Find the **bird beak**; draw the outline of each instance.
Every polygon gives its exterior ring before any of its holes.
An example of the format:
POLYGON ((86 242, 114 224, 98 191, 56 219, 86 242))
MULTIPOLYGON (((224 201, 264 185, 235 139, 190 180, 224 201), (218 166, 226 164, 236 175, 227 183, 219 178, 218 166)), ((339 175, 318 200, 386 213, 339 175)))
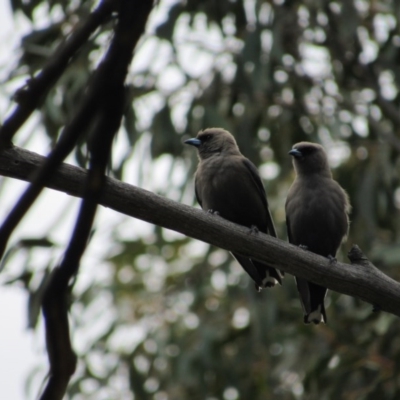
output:
POLYGON ((296 158, 301 158, 303 156, 301 152, 302 151, 300 151, 296 149, 292 149, 292 150, 288 152, 288 154, 296 158))
POLYGON ((192 138, 187 140, 183 143, 187 144, 197 147, 199 147, 200 146, 202 142, 198 139, 196 138, 192 138))

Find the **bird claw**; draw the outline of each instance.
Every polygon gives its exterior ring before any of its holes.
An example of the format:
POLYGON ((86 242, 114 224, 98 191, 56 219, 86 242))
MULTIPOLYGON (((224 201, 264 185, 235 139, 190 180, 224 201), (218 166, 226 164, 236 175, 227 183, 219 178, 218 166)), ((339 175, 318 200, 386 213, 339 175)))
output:
POLYGON ((303 250, 308 250, 308 246, 300 244, 301 245, 297 246, 303 250))
POLYGON ((331 255, 327 255, 329 256, 327 257, 329 261, 330 264, 335 264, 337 263, 337 259, 331 255))
POLYGON ((213 215, 219 216, 221 214, 219 213, 220 212, 211 209, 207 210, 207 212, 213 215))
POLYGON ((250 233, 253 234, 258 234, 259 232, 259 230, 257 226, 253 225, 251 225, 250 229, 250 233))

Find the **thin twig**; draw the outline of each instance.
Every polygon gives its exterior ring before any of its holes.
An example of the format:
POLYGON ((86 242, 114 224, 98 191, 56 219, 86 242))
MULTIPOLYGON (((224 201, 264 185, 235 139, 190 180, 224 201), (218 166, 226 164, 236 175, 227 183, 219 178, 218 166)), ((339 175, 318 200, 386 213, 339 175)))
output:
POLYGON ((11 140, 13 136, 20 128, 29 117, 34 110, 39 106, 48 92, 65 70, 73 57, 79 49, 88 39, 93 32, 110 17, 111 13, 115 7, 115 1, 111 0, 103 0, 96 9, 90 14, 85 23, 78 27, 65 42, 60 45, 37 76, 31 78, 23 88, 18 89, 14 97, 18 103, 12 114, 6 120, 0 129, 0 149, 12 146, 11 140))
MULTIPOLYGON (((89 126, 99 106, 99 102, 105 97, 110 95, 109 90, 109 85, 106 84, 110 78, 110 74, 113 70, 106 66, 103 61, 99 66, 94 75, 90 85, 75 116, 70 123, 66 125, 53 151, 51 152, 42 166, 36 173, 31 185, 26 190, 5 220, 0 228, 0 259, 3 255, 8 241, 11 234, 38 196, 46 182, 51 176, 57 167, 73 149, 77 141, 89 126)), ((143 26, 140 22, 133 25, 132 30, 138 31, 138 27, 143 26)), ((128 42, 132 40, 132 36, 124 35, 123 40, 128 42)), ((152 4, 151 0, 143 2, 145 6, 152 4)), ((138 6, 134 0, 131 4, 141 8, 140 1, 138 6)), ((131 53, 124 56, 130 58, 131 53)), ((143 16, 139 12, 138 17, 143 16)), ((117 66, 120 69, 122 64, 117 66)), ((118 69, 114 67, 114 72, 118 69)), ((136 16, 135 11, 132 12, 136 16)))

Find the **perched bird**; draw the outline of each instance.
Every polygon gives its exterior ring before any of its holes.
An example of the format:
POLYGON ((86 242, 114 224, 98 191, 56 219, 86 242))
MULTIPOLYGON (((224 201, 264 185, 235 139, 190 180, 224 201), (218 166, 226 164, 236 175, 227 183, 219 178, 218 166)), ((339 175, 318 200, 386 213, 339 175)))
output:
MULTIPOLYGON (((326 153, 321 145, 307 142, 301 142, 294 145, 289 154, 293 157, 293 161, 296 177, 289 191, 286 202, 286 219, 289 242, 302 247, 312 252, 329 258, 331 262, 335 262, 335 255, 341 243, 347 235, 349 223, 348 215, 350 211, 350 206, 347 194, 333 178, 329 167, 326 153)), ((327 319, 324 304, 324 298, 328 289, 300 278, 296 278, 296 282, 304 312, 304 322, 317 324, 322 321, 326 323, 327 319)))
MULTIPOLYGON (((233 222, 271 235, 276 237, 276 232, 268 206, 265 190, 257 169, 252 162, 242 155, 233 136, 226 130, 219 128, 210 128, 198 133, 197 137, 185 141, 185 143, 194 146, 198 149, 199 163, 195 176, 195 191, 197 200, 203 209, 213 213, 217 213, 222 217, 233 222)), ((266 287, 272 287, 277 283, 282 284, 283 273, 248 257, 232 253, 236 259, 255 282, 257 290, 266 287)))

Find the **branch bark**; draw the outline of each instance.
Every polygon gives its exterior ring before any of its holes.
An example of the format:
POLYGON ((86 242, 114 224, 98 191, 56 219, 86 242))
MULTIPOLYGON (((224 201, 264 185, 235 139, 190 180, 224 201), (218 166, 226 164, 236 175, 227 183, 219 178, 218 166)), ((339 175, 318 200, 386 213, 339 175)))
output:
MULTIPOLYGON (((118 212, 170 229, 230 251, 234 251, 244 255, 248 255, 271 266, 321 285, 338 292, 359 298, 382 310, 400 316, 400 284, 377 269, 362 253, 358 248, 354 246, 349 255, 352 265, 338 262, 333 265, 325 258, 303 250, 284 241, 262 234, 250 234, 248 229, 198 209, 176 202, 142 189, 111 178, 106 178, 104 190, 99 203, 118 212)), ((0 152, 0 175, 30 181, 32 174, 44 161, 46 157, 16 147, 0 152)), ((66 164, 62 164, 47 184, 48 187, 80 198, 84 191, 84 183, 88 171, 66 164)))
MULTIPOLYGON (((92 116, 86 115, 87 125, 93 117, 94 123, 89 142, 90 158, 89 170, 85 180, 85 189, 78 217, 70 241, 60 265, 54 269, 49 283, 44 293, 42 305, 45 324, 47 349, 50 365, 49 379, 40 400, 60 400, 64 397, 70 377, 75 372, 76 358, 71 345, 68 322, 68 303, 71 286, 70 281, 78 272, 81 258, 84 252, 92 227, 98 203, 103 189, 106 169, 111 152, 113 138, 119 127, 123 116, 124 106, 124 84, 135 46, 144 31, 147 20, 153 4, 150 0, 144 1, 120 0, 118 10, 118 20, 112 41, 105 57, 97 69, 88 91, 98 95, 97 101, 92 101, 92 116)), ((74 143, 77 136, 65 130, 63 136, 65 140, 60 139, 56 147, 60 149, 61 153, 68 149, 64 142, 74 143)), ((40 170, 50 177, 53 170, 48 167, 49 156, 40 170)), ((63 160, 57 157, 57 165, 63 160)), ((37 176, 35 182, 38 187, 37 176)))

